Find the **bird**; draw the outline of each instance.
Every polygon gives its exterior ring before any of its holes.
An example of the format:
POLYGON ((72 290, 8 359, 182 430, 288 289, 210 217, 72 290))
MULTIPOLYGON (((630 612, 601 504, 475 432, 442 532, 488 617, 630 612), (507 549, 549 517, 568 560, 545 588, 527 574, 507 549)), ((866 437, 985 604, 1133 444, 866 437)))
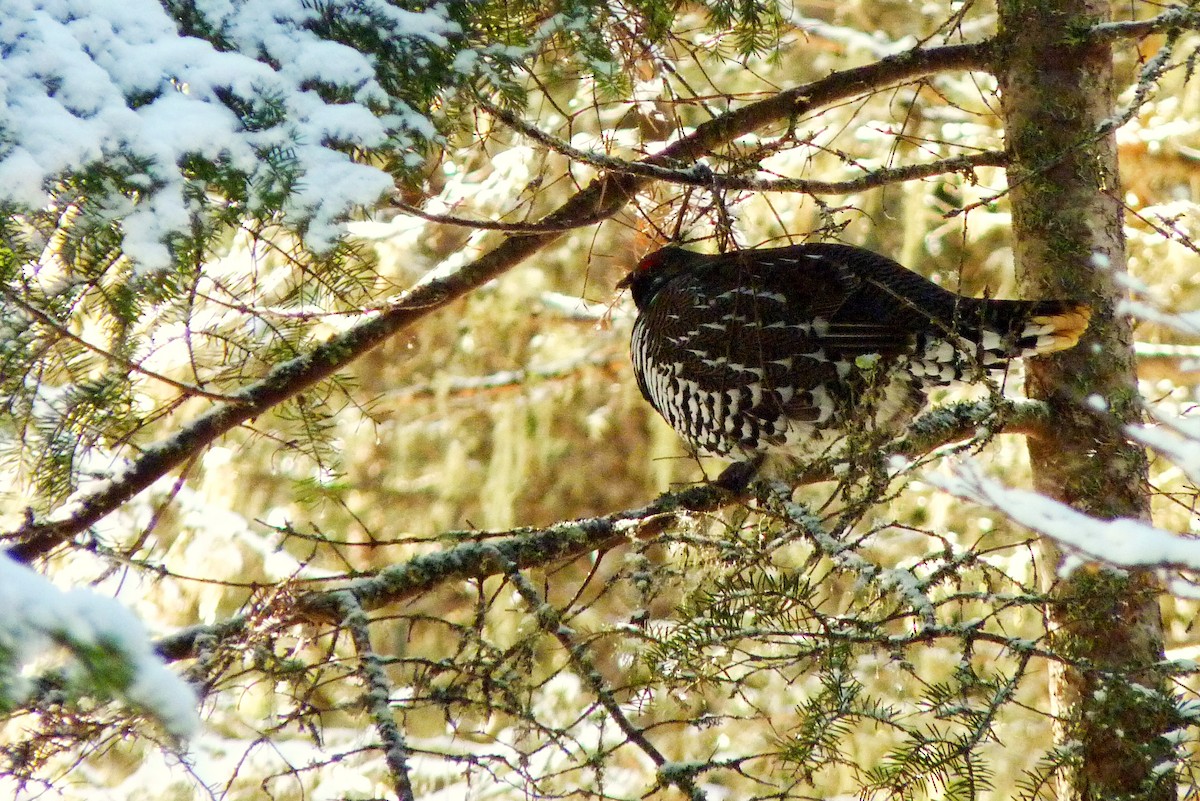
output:
POLYGON ((629 347, 640 393, 696 453, 759 465, 770 456, 783 456, 788 463, 835 455, 854 432, 876 430, 898 434, 927 401, 928 390, 958 382, 974 383, 1006 369, 1010 360, 1074 348, 1090 323, 1091 307, 1076 300, 1008 300, 966 297, 951 292, 891 259, 864 248, 836 243, 812 243, 781 247, 744 249, 710 255, 671 245, 645 255, 617 286, 629 289, 637 311, 629 347))

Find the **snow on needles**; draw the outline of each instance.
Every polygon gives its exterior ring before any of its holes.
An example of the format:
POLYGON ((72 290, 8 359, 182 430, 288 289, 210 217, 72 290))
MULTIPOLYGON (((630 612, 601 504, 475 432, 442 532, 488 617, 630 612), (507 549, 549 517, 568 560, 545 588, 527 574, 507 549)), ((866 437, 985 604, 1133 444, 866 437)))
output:
MULTIPOLYGON (((251 209, 280 188, 279 165, 267 157, 282 155, 298 176, 299 188, 282 210, 291 223, 306 229, 309 245, 321 250, 341 235, 340 221, 352 207, 374 203, 393 183, 382 170, 355 163, 338 147, 414 146, 429 130, 429 120, 396 107, 378 82, 369 56, 310 31, 320 6, 300 0, 202 0, 194 8, 229 47, 218 50, 206 40, 181 34, 158 0, 8 0, 0 24, 0 200, 30 210, 46 207, 56 180, 101 165, 137 188, 136 202, 129 192, 112 191, 103 214, 123 224, 125 252, 145 270, 167 265, 171 258, 165 242, 187 232, 204 194, 181 165, 196 157, 243 174, 251 209), (319 83, 352 102, 330 103, 314 88, 319 83)), ((442 47, 458 28, 435 7, 421 14, 391 10, 387 35, 416 37, 442 47)), ((355 7, 383 8, 388 4, 362 0, 355 7)))
POLYGON ((112 687, 133 704, 158 719, 172 736, 187 737, 199 729, 196 695, 187 683, 170 672, 154 654, 146 632, 139 620, 117 601, 87 590, 78 589, 63 592, 46 579, 0 553, 0 634, 0 703, 10 704, 18 702, 32 690, 31 682, 20 674, 21 666, 58 644, 76 656, 77 667, 91 675, 81 686, 112 687))

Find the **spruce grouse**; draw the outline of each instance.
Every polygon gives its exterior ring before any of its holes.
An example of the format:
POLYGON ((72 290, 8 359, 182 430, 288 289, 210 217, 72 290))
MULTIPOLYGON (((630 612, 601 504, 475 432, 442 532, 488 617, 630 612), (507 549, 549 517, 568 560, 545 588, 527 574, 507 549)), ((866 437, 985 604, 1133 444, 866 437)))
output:
POLYGON ((987 371, 1003 371, 1009 360, 1073 347, 1088 326, 1091 310, 1083 303, 1060 300, 1027 301, 966 298, 944 289, 891 260, 864 249, 836 244, 808 244, 707 255, 669 246, 650 254, 619 284, 630 289, 639 313, 632 332, 631 357, 642 394, 691 447, 702 453, 758 463, 767 454, 807 459, 827 454, 854 429, 899 429, 925 404, 925 389, 958 381, 980 380, 987 371))

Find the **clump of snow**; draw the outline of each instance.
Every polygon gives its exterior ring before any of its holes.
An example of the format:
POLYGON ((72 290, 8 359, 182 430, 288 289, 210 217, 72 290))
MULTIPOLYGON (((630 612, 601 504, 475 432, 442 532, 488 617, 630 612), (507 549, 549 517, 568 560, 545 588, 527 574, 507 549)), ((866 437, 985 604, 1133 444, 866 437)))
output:
POLYGON ((1091 517, 1055 500, 1034 492, 1009 487, 986 476, 975 461, 961 460, 950 464, 949 474, 928 474, 927 479, 930 483, 955 496, 996 510, 1015 522, 1052 539, 1074 556, 1063 564, 1063 570, 1070 570, 1086 561, 1095 561, 1122 568, 1147 567, 1169 567, 1200 570, 1200 542, 1156 527, 1145 521, 1130 518, 1100 519, 1091 517))
POLYGON ((93 673, 93 684, 115 688, 127 700, 158 719, 171 735, 184 738, 199 730, 196 695, 188 684, 168 670, 154 654, 147 633, 138 619, 117 601, 80 588, 64 593, 46 579, 0 553, 0 634, 0 700, 4 705, 19 704, 32 689, 30 680, 20 672, 22 666, 54 646, 61 646, 75 656, 74 672, 93 673))
POLYGON ((1200 335, 1200 312, 1176 312, 1164 311, 1158 304, 1129 299, 1118 302, 1117 309, 1118 314, 1128 314, 1142 321, 1156 323, 1191 336, 1200 335))
MULTIPOLYGON (((311 28, 322 8, 300 0, 248 0, 236 3, 212 1, 195 4, 194 11, 231 46, 220 50, 202 38, 180 35, 176 23, 157 0, 11 0, 0 23, 0 200, 32 211, 52 204, 51 190, 62 176, 105 165, 138 190, 112 188, 101 216, 122 223, 125 253, 146 270, 169 263, 168 241, 186 233, 204 195, 185 165, 196 157, 243 174, 251 209, 279 187, 278 160, 282 156, 298 180, 298 193, 280 210, 306 231, 310 246, 326 248, 342 233, 338 222, 354 207, 373 203, 393 186, 391 178, 381 170, 353 162, 343 148, 412 147, 433 130, 427 119, 391 100, 377 80, 370 55, 318 36, 311 28), (329 102, 317 87, 329 87, 352 102, 329 102)), ((419 14, 364 0, 338 13, 369 13, 392 24, 388 36, 416 38, 441 48, 458 29, 437 6, 419 14)))
POLYGON ((1150 413, 1156 421, 1157 425, 1134 425, 1126 426, 1125 431, 1133 439, 1159 452, 1184 472, 1194 484, 1200 484, 1200 424, 1197 420, 1171 416, 1151 409, 1150 413))

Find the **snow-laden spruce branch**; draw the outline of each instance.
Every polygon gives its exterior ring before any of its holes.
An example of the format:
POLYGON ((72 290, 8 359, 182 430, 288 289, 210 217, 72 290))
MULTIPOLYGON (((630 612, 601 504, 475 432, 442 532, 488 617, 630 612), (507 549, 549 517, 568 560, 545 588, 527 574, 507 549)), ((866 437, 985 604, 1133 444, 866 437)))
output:
POLYGON ((90 695, 100 686, 157 719, 172 736, 185 739, 201 727, 195 694, 191 687, 164 667, 155 655, 141 621, 114 599, 83 588, 64 592, 42 576, 0 553, 0 637, 0 707, 6 711, 21 707, 45 707, 37 696, 38 684, 48 684, 58 696, 90 695), (69 669, 54 672, 50 682, 35 678, 35 671, 46 669, 45 656, 58 652, 70 655, 69 669))
POLYGON ((379 53, 364 52, 321 32, 321 13, 373 14, 382 41, 400 45, 414 60, 451 59, 466 46, 462 30, 438 3, 417 14, 372 1, 343 4, 336 0, 326 10, 310 4, 257 2, 187 4, 192 31, 212 31, 211 40, 183 32, 169 5, 151 0, 98 4, 85 0, 50 3, 13 0, 5 4, 4 57, 0 62, 0 200, 9 208, 44 209, 50 196, 63 194, 63 178, 94 173, 84 192, 94 201, 103 182, 105 198, 90 210, 122 225, 122 251, 144 270, 171 264, 170 239, 190 236, 195 219, 206 216, 213 192, 262 211, 281 212, 292 227, 303 227, 309 244, 319 249, 332 245, 342 233, 341 222, 352 209, 377 202, 393 183, 387 172, 351 158, 350 149, 417 151, 433 137, 433 124, 415 106, 416 79, 399 84, 404 97, 391 93, 375 70, 379 53), (190 163, 198 157, 212 169, 196 171, 190 163))
MULTIPOLYGON (((339 622, 349 597, 367 611, 420 597, 449 582, 480 579, 569 560, 632 540, 653 538, 670 526, 678 515, 712 512, 732 504, 744 502, 746 496, 712 482, 663 494, 647 505, 607 515, 562 522, 543 528, 525 527, 497 533, 464 532, 458 536, 472 539, 439 552, 421 555, 381 570, 374 576, 352 580, 337 589, 301 594, 289 608, 268 610, 266 616, 275 621, 339 622)), ((1034 436, 1048 425, 1048 407, 1039 401, 1003 401, 998 406, 990 402, 966 402, 937 407, 914 421, 907 433, 884 449, 883 457, 914 461, 948 445, 998 433, 1023 433, 1034 436)), ((160 640, 156 648, 163 657, 171 660, 194 657, 212 641, 239 636, 253 622, 245 615, 217 623, 188 628, 160 640)), ((839 479, 838 464, 831 459, 806 466, 795 475, 795 484, 809 484, 839 479)))
MULTIPOLYGON (((231 395, 235 402, 217 404, 168 438, 147 448, 126 470, 93 488, 76 494, 66 504, 39 519, 32 519, 0 538, 12 543, 10 555, 25 562, 42 556, 82 532, 223 435, 339 371, 387 339, 508 270, 562 235, 557 228, 550 232, 510 238, 476 260, 449 273, 434 272, 363 323, 270 370, 264 378, 231 395)), ((693 132, 643 160, 645 164, 666 168, 691 163, 733 140, 769 124, 901 82, 948 70, 985 70, 992 59, 992 43, 984 42, 909 51, 871 64, 845 70, 732 111, 699 125, 693 132)), ((553 227, 583 219, 597 219, 615 214, 654 179, 626 173, 605 173, 540 221, 553 227)))

